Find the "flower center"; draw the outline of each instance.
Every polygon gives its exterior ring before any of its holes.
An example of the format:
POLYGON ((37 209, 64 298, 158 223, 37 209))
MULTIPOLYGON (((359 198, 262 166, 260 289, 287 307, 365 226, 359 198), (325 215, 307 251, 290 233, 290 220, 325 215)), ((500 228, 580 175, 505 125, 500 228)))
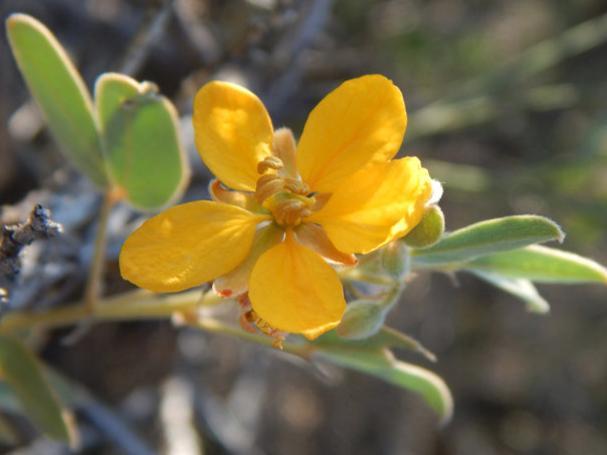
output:
POLYGON ((294 227, 300 224, 303 218, 312 215, 312 209, 316 202, 314 197, 310 197, 297 194, 287 190, 278 192, 273 195, 264 201, 263 206, 271 211, 276 223, 285 227, 294 227))
POLYGON ((294 227, 301 223, 302 219, 311 214, 316 203, 315 196, 311 196, 309 186, 301 181, 295 167, 295 142, 291 130, 284 128, 275 131, 273 143, 273 154, 258 163, 257 169, 260 175, 256 185, 255 196, 258 202, 271 212, 277 224, 286 227, 294 227))

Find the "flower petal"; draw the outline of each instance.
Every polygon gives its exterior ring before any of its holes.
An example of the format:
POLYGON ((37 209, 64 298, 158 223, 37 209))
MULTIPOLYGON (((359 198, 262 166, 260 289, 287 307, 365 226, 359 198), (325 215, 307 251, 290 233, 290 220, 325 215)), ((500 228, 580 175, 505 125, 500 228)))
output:
POLYGON ((326 234, 322 227, 316 224, 305 222, 296 227, 294 231, 299 242, 311 249, 326 259, 338 263, 349 266, 354 266, 359 262, 354 254, 347 254, 337 250, 326 234))
POLYGON ((287 234, 285 241, 271 248, 260 257, 252 272, 249 283, 249 296, 254 310, 259 317, 278 330, 294 333, 303 333, 308 336, 315 337, 337 326, 342 318, 346 306, 341 283, 337 274, 319 255, 295 241, 292 234, 287 234))
POLYGON ((214 290, 220 295, 226 297, 235 297, 244 293, 248 290, 248 286, 249 278, 253 268, 260 256, 272 247, 280 242, 284 235, 284 230, 276 224, 272 223, 267 226, 258 229, 249 253, 243 262, 230 272, 215 279, 213 286, 214 290))
POLYGON ((234 189, 253 191, 258 177, 257 163, 271 154, 273 130, 271 120, 262 102, 253 93, 242 87, 228 82, 214 81, 203 86, 195 96, 193 120, 196 146, 202 159, 209 169, 224 183, 234 189))
POLYGON ((250 249, 260 217, 238 207, 209 201, 197 201, 173 207, 147 220, 128 237, 121 251, 119 260, 121 273, 124 278, 140 287, 157 292, 174 292, 197 286, 230 271, 243 261, 250 249))
POLYGON ((369 75, 346 81, 324 98, 309 115, 298 146, 297 163, 302 178, 314 192, 330 192, 346 177, 355 172, 369 162, 374 161, 382 162, 390 159, 398 152, 406 129, 407 119, 403 97, 399 89, 388 79, 380 75, 369 75))
POLYGON ((432 192, 431 180, 426 169, 422 168, 418 159, 413 156, 387 162, 371 164, 348 178, 334 192, 329 200, 319 211, 312 214, 307 220, 321 224, 332 242, 338 250, 347 253, 366 253, 372 251, 389 241, 404 235, 420 221, 423 215, 426 202, 430 197, 432 192))

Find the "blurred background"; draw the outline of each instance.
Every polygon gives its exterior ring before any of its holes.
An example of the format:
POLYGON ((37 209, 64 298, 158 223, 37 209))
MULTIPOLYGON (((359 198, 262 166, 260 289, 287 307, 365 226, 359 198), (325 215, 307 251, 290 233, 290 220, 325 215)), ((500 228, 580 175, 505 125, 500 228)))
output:
MULTIPOLYGON (((562 247, 607 263, 607 4, 602 0, 176 0, 167 2, 135 0, 0 0, 0 18, 17 11, 31 14, 45 23, 68 49, 90 88, 100 72, 119 71, 153 82, 177 105, 194 173, 185 200, 204 198, 209 177, 192 146, 191 105, 194 92, 210 78, 229 79, 246 85, 264 100, 276 125, 289 125, 298 133, 312 107, 342 80, 368 73, 385 73, 404 91, 410 121, 402 153, 418 155, 434 177, 442 181, 446 192, 441 204, 450 230, 490 217, 528 213, 544 214, 560 223, 568 235, 562 247)), ((398 355, 437 371, 451 387, 456 405, 452 422, 440 429, 434 415, 418 397, 371 378, 333 368, 312 367, 279 352, 159 322, 97 325, 69 346, 64 343, 68 330, 38 333, 41 356, 85 392, 77 409, 84 454, 406 454, 419 455, 492 454, 601 455, 607 453, 607 306, 605 289, 597 286, 539 287, 553 308, 549 316, 530 315, 518 301, 466 275, 420 274, 411 284, 388 323, 420 339, 439 359, 435 365, 404 352, 398 355)), ((55 220, 64 224, 65 234, 50 242, 33 245, 26 254, 22 282, 12 298, 14 308, 45 308, 78 299, 82 292, 100 199, 89 184, 67 165, 50 138, 18 72, 3 33, 0 39, 0 200, 3 224, 23 220, 36 202, 51 208, 55 220)), ((106 293, 115 293, 130 288, 119 277, 116 260, 123 239, 141 216, 122 206, 112 213, 106 293)), ((12 417, 21 430, 18 449, 2 446, 6 454, 62 454, 67 450, 36 435, 26 422, 12 417)))

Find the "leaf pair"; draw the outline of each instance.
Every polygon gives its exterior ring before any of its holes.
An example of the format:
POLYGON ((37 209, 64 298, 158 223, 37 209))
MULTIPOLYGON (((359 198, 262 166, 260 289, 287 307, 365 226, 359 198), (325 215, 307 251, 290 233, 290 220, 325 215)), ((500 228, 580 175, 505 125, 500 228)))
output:
POLYGON ((148 83, 140 84, 127 76, 109 73, 101 75, 96 84, 94 105, 81 77, 69 59, 64 49, 49 30, 37 20, 24 14, 12 14, 7 21, 7 33, 14 56, 32 94, 47 119, 50 130, 69 160, 102 190, 119 192, 132 206, 146 210, 154 210, 166 205, 180 196, 188 176, 187 162, 178 135, 176 114, 172 104, 148 83))
POLYGON ((564 235, 559 226, 544 217, 526 215, 500 218, 479 222, 446 235, 440 242, 430 248, 412 250, 412 267, 419 269, 435 269, 445 271, 468 271, 491 284, 525 301, 530 311, 541 313, 549 311, 548 303, 541 297, 532 282, 569 284, 576 283, 600 283, 607 284, 607 270, 596 262, 572 253, 535 244, 553 240, 563 241, 564 235))

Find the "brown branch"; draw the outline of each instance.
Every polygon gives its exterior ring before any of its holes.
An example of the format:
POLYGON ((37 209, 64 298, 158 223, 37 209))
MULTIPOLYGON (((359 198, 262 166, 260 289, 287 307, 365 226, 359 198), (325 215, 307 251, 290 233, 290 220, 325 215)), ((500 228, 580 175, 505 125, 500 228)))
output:
POLYGON ((59 234, 62 230, 61 225, 53 221, 50 217, 49 211, 38 204, 34 208, 31 213, 26 222, 20 224, 3 226, 0 235, 0 304, 2 307, 8 303, 10 294, 10 289, 15 283, 21 269, 21 264, 20 253, 23 248, 36 240, 49 238, 59 234))

